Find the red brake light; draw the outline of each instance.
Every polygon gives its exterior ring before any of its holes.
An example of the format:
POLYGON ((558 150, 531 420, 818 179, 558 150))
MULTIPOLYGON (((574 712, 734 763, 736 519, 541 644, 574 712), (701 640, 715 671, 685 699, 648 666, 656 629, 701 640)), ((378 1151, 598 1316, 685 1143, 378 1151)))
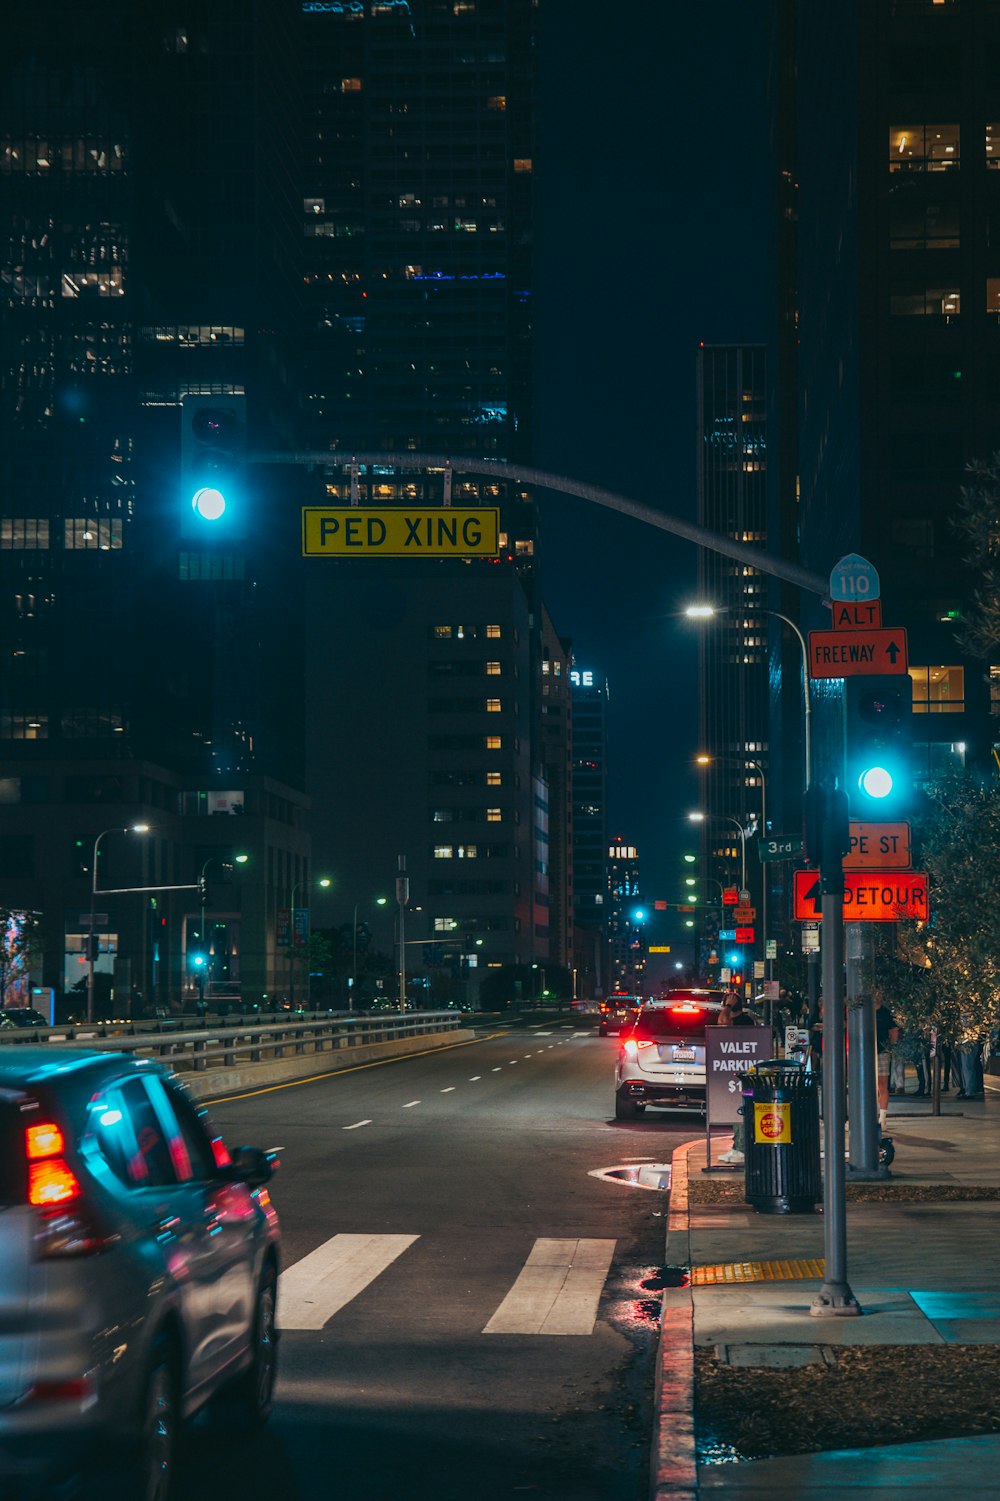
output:
POLYGON ((34 1161, 60 1155, 66 1149, 61 1129, 54 1123, 46 1122, 27 1126, 25 1130, 25 1148, 28 1161, 34 1161))
POLYGON ((80 1184, 64 1159, 55 1158, 31 1163, 29 1167, 29 1203, 34 1206, 47 1207, 66 1203, 81 1196, 80 1184))
POLYGON ((680 1004, 670 1007, 671 1014, 680 1015, 696 1015, 702 1013, 702 1007, 694 1003, 688 1002, 680 1004))
POLYGON ((232 1160, 224 1141, 221 1137, 214 1137, 211 1142, 211 1147, 216 1167, 221 1169, 230 1165, 232 1160))
POLYGON ((628 1057, 633 1058, 637 1056, 638 1050, 638 1043, 634 1039, 630 1038, 623 1043, 624 1052, 628 1057))

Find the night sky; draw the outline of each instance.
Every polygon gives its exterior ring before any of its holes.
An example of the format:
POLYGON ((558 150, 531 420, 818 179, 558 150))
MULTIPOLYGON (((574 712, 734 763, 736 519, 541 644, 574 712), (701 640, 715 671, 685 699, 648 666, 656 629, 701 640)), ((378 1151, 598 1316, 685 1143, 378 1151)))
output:
MULTIPOLYGON (((696 521, 696 351, 699 343, 763 342, 769 333, 771 204, 767 115, 769 6, 765 0, 706 0, 681 8, 649 0, 628 6, 543 0, 539 225, 538 465, 589 482, 696 521)), ((696 550, 690 543, 592 505, 546 495, 542 502, 542 592, 559 634, 571 637, 578 665, 606 671, 611 691, 609 786, 611 833, 639 847, 645 897, 675 899, 680 850, 692 846, 686 812, 698 806, 698 778, 688 769, 697 747, 697 634, 676 612, 695 594, 696 550)))

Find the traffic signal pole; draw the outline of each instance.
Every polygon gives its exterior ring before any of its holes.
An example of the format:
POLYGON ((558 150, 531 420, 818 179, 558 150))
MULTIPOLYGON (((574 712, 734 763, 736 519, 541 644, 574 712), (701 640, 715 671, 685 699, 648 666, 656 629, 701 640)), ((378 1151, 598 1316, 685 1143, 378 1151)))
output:
POLYGON ((823 1031, 824 1221, 825 1279, 809 1311, 816 1318, 859 1316, 862 1311, 847 1281, 845 1162, 845 1133, 846 1119, 843 882, 843 856, 849 841, 846 795, 841 791, 818 787, 806 795, 822 807, 822 819, 819 831, 822 935, 823 1031))

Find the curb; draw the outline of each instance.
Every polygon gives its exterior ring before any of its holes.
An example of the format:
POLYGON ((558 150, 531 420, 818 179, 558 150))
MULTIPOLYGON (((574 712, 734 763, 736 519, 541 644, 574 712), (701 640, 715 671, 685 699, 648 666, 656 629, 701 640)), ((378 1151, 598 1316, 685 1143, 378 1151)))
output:
MULTIPOLYGON (((683 1286, 664 1289, 662 1296, 662 1319, 655 1380, 650 1501, 697 1501, 698 1485, 694 1416, 694 1302, 689 1281, 683 1286)), ((689 1183, 688 1155, 700 1143, 700 1138, 675 1148, 671 1161, 671 1178, 667 1234, 667 1265, 690 1266, 689 1183)))

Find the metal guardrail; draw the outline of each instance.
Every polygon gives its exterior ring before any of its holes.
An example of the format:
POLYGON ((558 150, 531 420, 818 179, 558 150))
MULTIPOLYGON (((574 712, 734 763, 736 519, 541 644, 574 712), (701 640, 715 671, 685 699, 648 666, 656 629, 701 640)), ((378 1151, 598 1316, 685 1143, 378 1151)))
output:
POLYGON ((266 1023, 249 1018, 228 1019, 189 1030, 172 1029, 141 1031, 128 1035, 115 1035, 112 1027, 81 1024, 56 1028, 11 1029, 0 1032, 0 1045, 48 1042, 54 1045, 83 1045, 96 1050, 139 1053, 167 1060, 174 1071, 203 1071, 211 1067, 227 1067, 362 1046, 409 1037, 460 1030, 469 1024, 467 1014, 451 1010, 421 1013, 368 1013, 342 1017, 325 1016, 266 1023))

